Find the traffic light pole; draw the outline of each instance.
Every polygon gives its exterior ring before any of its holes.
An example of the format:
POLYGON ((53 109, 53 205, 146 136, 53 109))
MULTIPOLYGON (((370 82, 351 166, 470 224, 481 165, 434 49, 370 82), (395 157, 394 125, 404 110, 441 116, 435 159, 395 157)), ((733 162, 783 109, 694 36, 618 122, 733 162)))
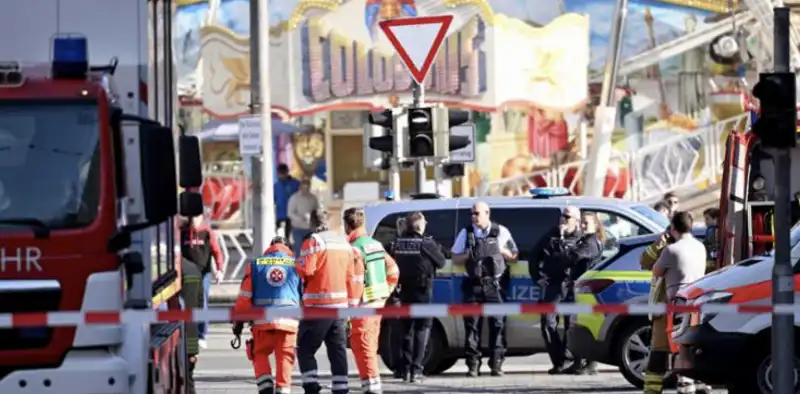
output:
POLYGON ((258 65, 254 70, 258 70, 258 101, 251 104, 259 110, 254 113, 260 113, 261 125, 261 159, 252 161, 253 187, 254 251, 260 251, 266 248, 274 235, 275 217, 274 205, 273 170, 274 163, 273 152, 273 139, 271 127, 272 122, 269 79, 269 26, 266 22, 270 18, 268 8, 268 0, 251 0, 251 12, 255 11, 259 22, 256 26, 251 26, 251 37, 257 36, 255 46, 256 52, 251 54, 251 58, 256 56, 258 65))
MULTIPOLYGON (((424 159, 419 159, 415 164, 415 193, 420 194, 423 192, 426 181, 426 172, 424 159)), ((424 85, 416 82, 413 83, 412 98, 412 106, 417 107, 423 104, 424 98, 424 85)))
MULTIPOLYGON (((774 233, 775 243, 775 257, 772 274, 772 305, 790 308, 794 301, 794 289, 790 257, 791 197, 791 150, 787 147, 775 148, 773 156, 775 171, 775 178, 773 189, 775 204, 774 211, 775 229, 774 233)), ((794 394, 794 315, 782 313, 772 315, 772 372, 773 394, 794 394)), ((774 8, 774 72, 790 72, 790 16, 788 7, 774 8)))

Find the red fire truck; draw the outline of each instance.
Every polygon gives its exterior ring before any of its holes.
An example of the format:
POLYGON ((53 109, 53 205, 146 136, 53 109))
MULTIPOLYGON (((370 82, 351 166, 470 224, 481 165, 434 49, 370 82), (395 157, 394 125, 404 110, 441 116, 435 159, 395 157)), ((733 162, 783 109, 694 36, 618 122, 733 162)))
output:
MULTIPOLYGON (((202 213, 202 197, 195 191, 178 194, 176 173, 180 172, 180 186, 190 190, 201 186, 198 139, 173 133, 176 96, 171 63, 171 1, 118 1, 95 0, 75 2, 11 0, 14 13, 0 13, 0 35, 9 39, 0 49, 0 58, 14 62, 0 63, 0 313, 30 312, 144 310, 155 308, 179 308, 181 284, 175 215, 194 216, 202 213), (102 62, 113 59, 107 66, 90 67, 89 61, 102 62)), ((61 326, 50 320, 49 326, 0 329, 0 393, 183 393, 187 362, 183 323, 61 326)))
MULTIPOLYGON (((717 263, 718 269, 750 257, 772 251, 774 242, 774 219, 773 215, 774 201, 772 194, 774 182, 774 167, 772 157, 761 145, 758 138, 748 130, 732 130, 727 138, 720 202, 721 213, 719 226, 717 263)), ((795 185, 794 180, 791 186, 792 194, 792 218, 794 223, 800 215, 800 208, 797 191, 800 190, 800 185, 795 185)), ((800 165, 800 149, 791 149, 793 166, 800 165)), ((751 117, 751 124, 757 112, 754 108, 751 117)))

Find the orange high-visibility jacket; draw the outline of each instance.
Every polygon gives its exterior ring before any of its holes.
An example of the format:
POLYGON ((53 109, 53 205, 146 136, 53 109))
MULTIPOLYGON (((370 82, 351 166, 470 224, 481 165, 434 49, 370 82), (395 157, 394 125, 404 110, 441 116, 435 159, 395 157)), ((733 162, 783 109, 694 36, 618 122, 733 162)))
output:
MULTIPOLYGON (((236 310, 245 310, 254 307, 253 300, 253 291, 252 264, 247 264, 245 274, 240 286, 240 290, 234 308, 236 310)), ((253 326, 253 330, 278 330, 292 332, 298 332, 299 321, 297 319, 280 317, 282 318, 270 319, 266 321, 258 322, 254 322, 253 326)), ((282 253, 287 255, 293 257, 292 251, 284 245, 271 245, 264 253, 262 257, 267 257, 275 253, 282 253)))
MULTIPOLYGON (((386 276, 385 280, 389 288, 389 295, 393 292, 399 281, 399 270, 395 260, 390 255, 384 251, 384 259, 386 276)), ((361 254, 360 250, 355 249, 360 261, 356 266, 357 271, 356 276, 364 278, 366 269, 364 258, 361 254)), ((366 235, 366 230, 362 228, 354 230, 350 235, 349 233, 348 240, 351 243, 360 237, 366 235)), ((363 294, 359 294, 357 298, 350 298, 350 305, 360 305, 363 294)), ((367 305, 382 307, 385 305, 385 299, 383 300, 376 300, 367 305)))
POLYGON ((363 264, 356 249, 351 246, 346 238, 331 231, 324 231, 317 233, 313 233, 304 240, 296 265, 296 269, 303 281, 303 305, 321 307, 347 307, 350 299, 360 298, 363 291, 363 264), (357 265, 361 265, 360 274, 357 273, 357 265))

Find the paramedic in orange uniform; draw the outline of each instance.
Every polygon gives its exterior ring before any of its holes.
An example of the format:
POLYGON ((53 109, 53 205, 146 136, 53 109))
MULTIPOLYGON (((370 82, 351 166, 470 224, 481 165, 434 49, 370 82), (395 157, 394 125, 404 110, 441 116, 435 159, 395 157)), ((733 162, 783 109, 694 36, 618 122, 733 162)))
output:
MULTIPOLYGON (((349 299, 359 298, 362 293, 363 277, 356 274, 356 264, 363 264, 358 254, 345 237, 329 230, 327 211, 320 209, 312 211, 310 220, 313 232, 304 239, 296 266, 303 283, 302 296, 303 306, 323 308, 347 308, 349 299)), ((302 376, 303 389, 306 394, 316 394, 321 392, 315 354, 324 341, 326 346, 332 374, 331 394, 344 394, 349 392, 348 383, 348 370, 346 344, 346 324, 344 319, 305 319, 300 322, 298 340, 298 360, 302 376)), ((363 268, 358 269, 363 272, 363 268)))
MULTIPOLYGON (((397 285, 399 277, 399 273, 396 263, 393 258, 386 253, 382 244, 367 234, 364 227, 365 221, 364 211, 358 207, 345 210, 343 218, 345 230, 349 241, 359 252, 363 263, 358 265, 359 270, 363 267, 363 293, 360 297, 350 300, 351 305, 356 306, 379 308, 383 307, 386 301, 397 285)), ((350 344, 355 357, 362 385, 362 393, 377 394, 382 392, 378 359, 378 350, 381 320, 380 315, 352 319, 350 344)))
MULTIPOLYGON (((295 259, 284 238, 276 237, 261 257, 253 261, 247 266, 235 307, 240 310, 255 307, 298 307, 300 303, 300 279, 295 269, 295 259)), ((252 338, 247 344, 248 359, 252 361, 259 394, 290 394, 292 371, 295 360, 295 348, 297 341, 298 320, 291 318, 279 318, 260 322, 254 322, 251 329, 252 338), (269 357, 274 353, 276 360, 276 374, 273 378, 269 357)))

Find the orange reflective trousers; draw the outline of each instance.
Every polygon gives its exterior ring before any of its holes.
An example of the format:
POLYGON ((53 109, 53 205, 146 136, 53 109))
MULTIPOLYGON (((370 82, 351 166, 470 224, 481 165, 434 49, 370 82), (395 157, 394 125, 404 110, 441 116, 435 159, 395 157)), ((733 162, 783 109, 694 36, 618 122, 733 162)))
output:
POLYGON ((378 351, 381 321, 381 316, 372 316, 368 317, 353 319, 351 322, 351 332, 350 343, 355 359, 359 373, 363 393, 378 393, 382 391, 380 376, 380 372, 378 358, 378 351))
POLYGON ((293 367, 295 362, 295 351, 297 339, 297 333, 275 329, 265 330, 258 330, 256 327, 253 331, 253 340, 252 349, 248 346, 248 356, 254 365, 255 378, 259 394, 284 394, 290 392, 293 367), (276 363, 276 372, 274 378, 269 358, 274 352, 276 363))

